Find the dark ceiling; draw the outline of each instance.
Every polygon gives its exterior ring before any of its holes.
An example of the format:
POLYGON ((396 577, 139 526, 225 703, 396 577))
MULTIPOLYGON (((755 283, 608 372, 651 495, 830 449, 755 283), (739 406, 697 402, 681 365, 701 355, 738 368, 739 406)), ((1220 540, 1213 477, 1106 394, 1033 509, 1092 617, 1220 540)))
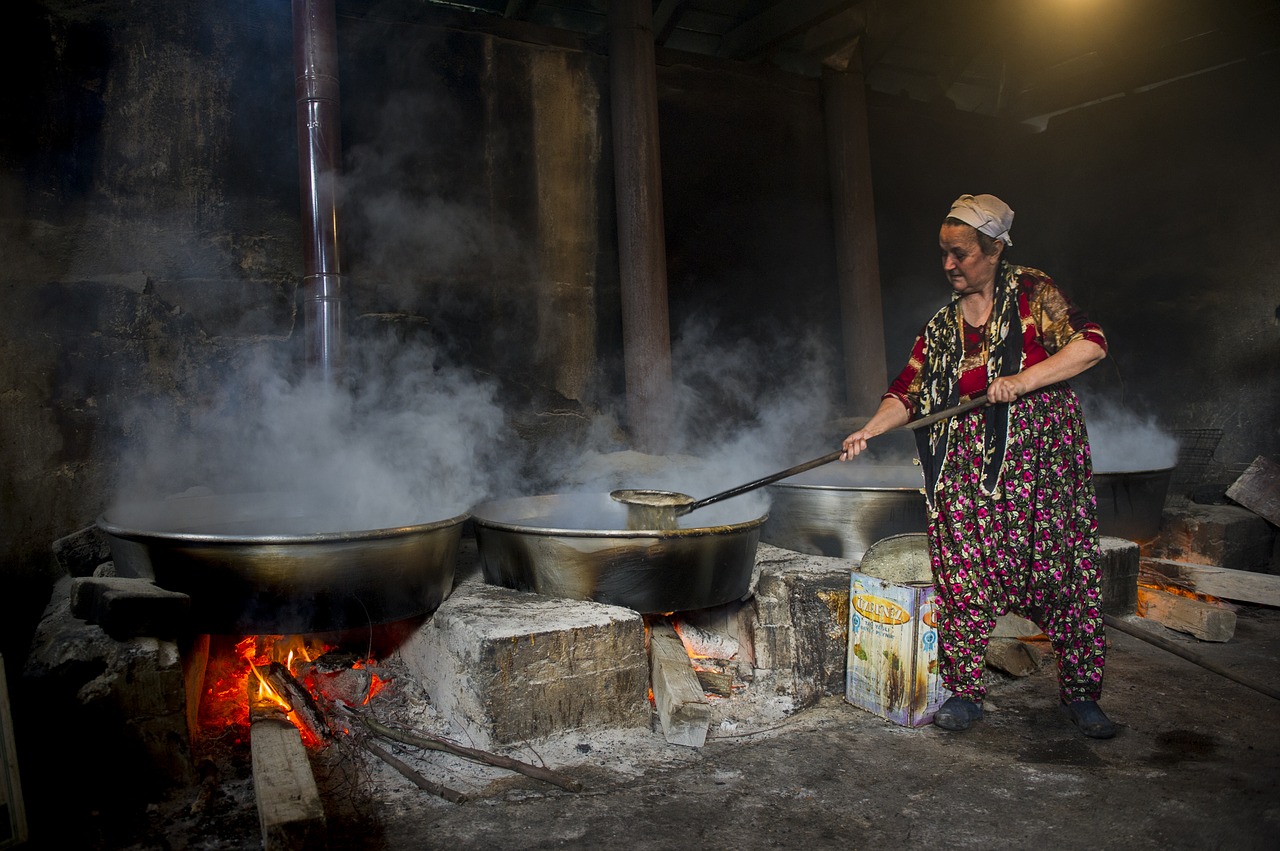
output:
MULTIPOLYGON (((655 0, 653 23, 656 43, 665 48, 733 60, 770 63, 799 74, 818 75, 824 65, 840 68, 859 61, 871 89, 927 102, 949 99, 958 109, 1042 125, 1054 114, 1253 58, 1280 49, 1280 3, 1276 0, 655 0)), ((429 4, 593 35, 606 31, 608 0, 423 0, 429 4)))

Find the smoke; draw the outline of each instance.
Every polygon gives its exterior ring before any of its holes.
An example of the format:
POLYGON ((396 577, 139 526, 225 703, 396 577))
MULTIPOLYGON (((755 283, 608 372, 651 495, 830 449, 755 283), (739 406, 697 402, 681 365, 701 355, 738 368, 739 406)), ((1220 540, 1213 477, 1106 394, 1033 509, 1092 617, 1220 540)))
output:
POLYGON ((1086 421, 1093 461, 1093 467, 1096 472, 1129 472, 1171 468, 1178 462, 1178 439, 1159 425, 1153 415, 1142 415, 1106 400, 1091 401, 1086 404, 1087 414, 1086 421))
POLYGON ((503 469, 492 448, 500 444, 505 421, 491 387, 463 370, 446 365, 427 347, 385 340, 364 342, 352 355, 346 386, 304 378, 294 380, 276 359, 259 353, 185 416, 155 406, 132 413, 134 438, 120 453, 124 478, 116 502, 152 501, 197 487, 218 494, 280 493, 293 509, 313 518, 316 532, 350 531, 414 525, 460 515, 492 488, 503 469))
MULTIPOLYGON (((564 464, 565 481, 585 490, 609 490, 620 487, 670 489, 701 499, 778 472, 839 447, 822 433, 843 387, 835 378, 835 351, 802 335, 782 335, 766 338, 742 338, 726 333, 715 319, 704 317, 688 321, 672 335, 674 425, 662 457, 622 449, 616 441, 617 429, 606 417, 595 423, 588 434, 597 441, 551 463, 564 464)), ((724 511, 700 510, 699 520, 740 520, 760 515, 767 506, 767 494, 762 489, 723 503, 724 511)))
POLYGON ((401 306, 420 300, 426 283, 432 308, 439 312, 443 283, 525 275, 528 259, 512 227, 488 201, 490 176, 482 161, 461 159, 450 148, 472 149, 461 141, 452 146, 438 137, 448 138, 459 121, 451 103, 419 91, 399 90, 389 92, 371 116, 365 137, 349 147, 339 188, 347 245, 351 247, 351 266, 365 282, 379 281, 388 291, 389 300, 401 306))
POLYGON ((843 386, 835 377, 834 360, 838 354, 810 337, 782 334, 776 337, 754 338, 733 337, 724 333, 713 319, 692 319, 680 328, 673 341, 673 364, 678 450, 706 458, 716 466, 763 470, 785 461, 784 467, 807 459, 795 455, 810 450, 819 438, 821 424, 832 415, 834 396, 842 392, 843 386))

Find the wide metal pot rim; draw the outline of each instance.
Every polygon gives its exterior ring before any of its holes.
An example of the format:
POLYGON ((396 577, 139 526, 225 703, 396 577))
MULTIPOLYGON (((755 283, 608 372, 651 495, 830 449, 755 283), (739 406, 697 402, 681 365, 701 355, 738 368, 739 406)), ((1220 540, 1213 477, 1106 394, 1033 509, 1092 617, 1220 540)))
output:
POLYGON ((473 507, 471 517, 475 525, 508 532, 564 537, 635 539, 652 538, 689 538, 746 531, 763 526, 769 516, 767 511, 753 519, 734 523, 709 526, 666 529, 584 529, 511 522, 484 516, 481 512, 485 507, 528 500, 538 500, 560 495, 551 494, 528 497, 519 497, 487 503, 473 507))
POLYGON ((277 544, 296 544, 367 541, 407 536, 413 534, 429 532, 462 524, 471 516, 468 511, 454 517, 420 524, 353 531, 322 532, 305 534, 279 534, 241 535, 147 530, 131 528, 110 522, 105 513, 98 517, 97 526, 111 536, 133 540, 144 539, 188 543, 206 543, 236 545, 277 544))
POLYGON ((782 487, 794 489, 813 490, 858 491, 889 491, 896 492, 917 493, 921 491, 923 487, 903 485, 857 485, 835 484, 811 484, 778 482, 768 487, 782 487))

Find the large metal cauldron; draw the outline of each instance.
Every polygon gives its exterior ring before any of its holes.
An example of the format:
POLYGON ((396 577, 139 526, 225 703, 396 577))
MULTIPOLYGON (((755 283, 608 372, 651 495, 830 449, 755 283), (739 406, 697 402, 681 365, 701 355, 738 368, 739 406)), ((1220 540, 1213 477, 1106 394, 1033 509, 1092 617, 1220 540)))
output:
POLYGON ((118 574, 153 579, 158 586, 191 596, 194 632, 240 635, 274 633, 332 632, 359 629, 434 612, 451 588, 465 514, 429 523, 358 531, 320 531, 344 526, 336 517, 309 507, 297 494, 257 493, 249 494, 180 496, 157 501, 126 503, 111 507, 97 522, 108 536, 118 574))
POLYGON ((771 506, 761 537, 766 543, 801 553, 859 560, 871 545, 892 535, 925 531, 927 523, 922 474, 919 467, 911 465, 871 465, 855 461, 823 467, 770 486, 771 506))
POLYGON ((471 509, 484 578, 491 584, 558 597, 608 603, 647 613, 697 610, 730 603, 749 594, 764 513, 748 508, 759 501, 732 500, 683 516, 677 529, 627 530, 627 509, 604 492, 523 497, 485 503, 471 509))
POLYGON ((1098 506, 1097 514, 1099 533, 1138 542, 1152 541, 1159 534, 1164 506, 1170 485, 1173 467, 1159 469, 1122 472, 1095 472, 1093 476, 1098 506))

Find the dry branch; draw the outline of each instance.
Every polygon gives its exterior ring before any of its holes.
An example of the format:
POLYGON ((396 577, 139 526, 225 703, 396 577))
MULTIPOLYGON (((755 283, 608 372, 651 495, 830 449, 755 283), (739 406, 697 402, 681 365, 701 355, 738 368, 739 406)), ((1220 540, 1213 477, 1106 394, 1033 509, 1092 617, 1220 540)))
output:
POLYGON ((580 792, 583 787, 581 782, 549 769, 504 756, 458 744, 442 737, 400 730, 391 727, 359 713, 352 712, 371 732, 391 740, 427 749, 445 752, 523 774, 572 792, 580 792))
POLYGON ((460 804, 467 802, 467 797, 464 793, 431 781, 412 769, 408 764, 389 753, 373 742, 366 740, 361 742, 365 749, 395 769, 421 789, 451 802, 460 804))

